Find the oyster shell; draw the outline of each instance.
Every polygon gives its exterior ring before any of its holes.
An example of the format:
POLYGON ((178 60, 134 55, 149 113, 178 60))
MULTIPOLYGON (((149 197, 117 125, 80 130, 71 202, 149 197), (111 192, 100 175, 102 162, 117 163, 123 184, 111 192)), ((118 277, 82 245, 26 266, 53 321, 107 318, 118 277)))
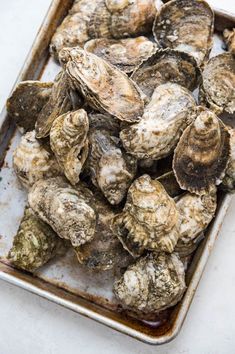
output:
POLYGON ((179 215, 174 201, 166 192, 163 186, 157 180, 153 180, 147 175, 143 175, 134 181, 129 189, 125 206, 122 213, 113 218, 113 228, 125 248, 129 251, 132 256, 136 257, 142 254, 145 249, 158 251, 173 252, 175 246, 178 240, 179 234, 179 215))
POLYGON ((235 28, 231 30, 227 29, 225 29, 223 33, 224 39, 228 49, 234 56, 235 54, 235 28))
POLYGON ((85 44, 84 49, 102 58, 115 66, 119 69, 127 73, 130 73, 137 67, 155 51, 157 47, 154 43, 147 38, 143 36, 140 37, 123 39, 119 40, 103 38, 91 40, 85 44))
POLYGON ((174 305, 180 301, 186 288, 184 268, 183 264, 176 254, 157 253, 153 252, 144 257, 140 258, 136 263, 128 267, 123 276, 114 283, 114 293, 124 308, 132 310, 140 315, 156 313, 174 305))
POLYGON ((143 117, 140 121, 121 131, 120 136, 123 145, 126 151, 139 159, 149 159, 158 160, 171 154, 176 146, 183 131, 192 121, 194 119, 196 104, 194 98, 188 90, 176 84, 171 83, 167 83, 157 87, 152 96, 150 103, 146 106, 143 117))
POLYGON ((49 224, 52 228, 61 238, 70 240, 70 241, 75 248, 93 239, 96 226, 96 213, 92 203, 93 196, 91 191, 90 191, 82 184, 78 185, 74 188, 61 177, 60 177, 37 181, 28 194, 29 205, 40 219, 49 224))
POLYGON ((64 252, 65 248, 63 242, 55 233, 49 226, 42 221, 36 216, 34 214, 30 208, 26 206, 17 234, 14 238, 13 245, 8 254, 8 258, 16 267, 32 272, 45 264, 56 255, 64 252))
POLYGON ((117 137, 119 136, 120 128, 120 121, 114 117, 111 116, 106 114, 96 113, 91 113, 88 115, 89 119, 89 125, 91 130, 96 130, 96 129, 109 131, 111 136, 115 136, 117 137))
POLYGON ((151 97, 156 87, 162 84, 170 82, 179 84, 179 85, 183 86, 192 91, 197 87, 198 83, 198 79, 200 75, 200 71, 195 60, 191 55, 168 48, 166 49, 157 51, 139 66, 133 73, 131 77, 138 85, 145 95, 149 98, 151 97))
POLYGON ((79 262, 83 264, 89 268, 97 271, 114 269, 115 271, 119 268, 125 267, 131 263, 132 258, 129 253, 124 250, 119 240, 113 232, 111 228, 111 221, 114 216, 116 212, 112 210, 112 209, 108 203, 96 193, 95 197, 95 201, 97 214, 97 223, 94 238, 89 242, 79 247, 76 247, 75 249, 79 262))
POLYGON ((41 179, 45 179, 63 174, 53 154, 42 145, 41 142, 36 139, 35 135, 35 131, 31 131, 26 133, 21 139, 19 146, 16 149, 13 154, 13 167, 16 174, 19 179, 24 187, 28 189, 30 187, 37 181, 41 179))
MULTIPOLYGON (((51 96, 46 104, 40 112, 37 118, 36 125, 35 124, 36 136, 38 138, 43 138, 49 135, 51 127, 55 119, 62 114, 66 113, 74 108, 80 108, 78 107, 73 107, 74 98, 72 96, 71 89, 65 72, 61 71, 56 77, 52 90, 51 96)), ((78 98, 75 104, 81 103, 78 98)))
POLYGON ((29 81, 21 81, 16 87, 11 94, 7 101, 7 110, 9 115, 15 122, 20 129, 24 132, 30 131, 34 129, 37 117, 42 109, 48 101, 51 94, 52 90, 53 83, 51 82, 29 81))
POLYGON ((54 120, 50 133, 50 142, 51 148, 55 155, 57 160, 65 175, 72 185, 78 184, 79 180, 79 176, 88 155, 88 141, 87 136, 89 128, 89 122, 87 114, 85 110, 81 109, 73 112, 65 113, 54 120))
POLYGON ((102 59, 79 48, 65 48, 60 53, 60 60, 64 64, 66 72, 69 77, 73 87, 81 92, 91 107, 98 110, 112 115, 123 121, 134 122, 139 120, 143 113, 144 102, 138 89, 134 83, 122 72, 112 66, 102 59))
POLYGON ((230 129, 229 131, 230 135, 230 139, 231 155, 229 159, 229 162, 226 171, 225 175, 222 182, 222 188, 230 192, 235 192, 235 129, 230 129))
POLYGON ((65 47, 72 47, 82 45, 91 38, 88 33, 88 27, 91 15, 95 11, 97 4, 102 2, 99 0, 91 0, 93 1, 85 0, 81 0, 75 2, 68 14, 63 21, 61 25, 57 28, 55 33, 52 38, 50 46, 50 52, 57 60, 59 51, 65 47))
POLYGON ((225 111, 231 114, 235 112, 235 60, 234 56, 230 53, 223 53, 211 58, 206 64, 202 73, 202 83, 200 87, 199 98, 201 104, 205 104, 212 110, 217 114, 219 114, 225 111))
POLYGON ((118 38, 131 37, 149 33, 151 30, 156 12, 156 8, 153 0, 105 0, 98 2, 95 10, 91 15, 88 29, 90 38, 99 38, 103 37, 110 38, 118 38))
POLYGON ((159 12, 156 16, 153 28, 153 33, 156 41, 163 48, 167 47, 189 53, 197 60, 199 66, 203 64, 203 61, 209 57, 213 42, 214 18, 214 14, 208 3, 202 0, 171 0, 161 7, 159 12))
POLYGON ((211 190, 217 184, 221 183, 223 177, 227 166, 230 154, 230 138, 228 130, 224 125, 217 117, 214 113, 206 109, 201 108, 195 121, 188 127, 187 127, 182 135, 174 153, 173 168, 177 181, 182 189, 190 191, 191 193, 202 194, 211 190))
POLYGON ((210 223, 213 218, 214 217, 217 205, 216 188, 212 193, 203 195, 201 196, 189 193, 184 194, 176 203, 180 216, 181 221, 180 224, 180 237, 176 245, 175 250, 180 256, 186 256, 192 253, 196 248, 199 242, 203 237, 203 233, 210 223))
POLYGON ((119 139, 111 135, 109 130, 92 130, 89 135, 90 150, 88 164, 93 184, 99 188, 107 199, 111 205, 118 204, 123 200, 132 181, 136 173, 137 165, 135 158, 127 154, 119 145, 119 139))

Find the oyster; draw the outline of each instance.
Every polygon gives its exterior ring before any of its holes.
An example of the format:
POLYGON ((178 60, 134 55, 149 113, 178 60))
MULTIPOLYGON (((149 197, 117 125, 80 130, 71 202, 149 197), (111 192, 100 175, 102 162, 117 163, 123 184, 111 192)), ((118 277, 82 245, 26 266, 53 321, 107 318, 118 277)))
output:
POLYGON ((183 131, 192 121, 195 115, 194 113, 196 106, 195 100, 191 94, 187 89, 182 87, 177 84, 167 83, 157 87, 152 96, 150 103, 146 106, 143 117, 140 121, 121 131, 120 136, 121 140, 126 151, 139 159, 149 159, 158 160, 171 154, 176 146, 183 131))
POLYGON ((112 205, 120 203, 125 196, 130 185, 136 174, 137 164, 135 158, 127 154, 119 145, 119 139, 111 135, 109 130, 96 129, 91 131, 89 135, 90 150, 88 164, 93 184, 99 188, 107 199, 112 205))
POLYGON ((29 205, 40 219, 49 224, 52 228, 61 238, 70 240, 73 246, 76 247, 92 240, 94 236, 96 225, 96 213, 92 203, 93 196, 91 191, 90 191, 82 184, 78 185, 74 188, 61 177, 60 177, 37 181, 28 194, 29 205))
POLYGON ((182 297, 186 288, 184 266, 176 254, 157 253, 153 252, 144 257, 139 259, 136 263, 128 267, 123 276, 114 283, 114 293, 124 308, 132 310, 140 315, 156 313, 174 305, 181 300, 182 297))
POLYGON ((37 117, 42 109, 48 101, 51 94, 53 83, 51 82, 45 83, 38 81, 23 81, 18 84, 11 94, 7 101, 7 110, 9 115, 15 122, 20 129, 24 132, 30 131, 34 129, 37 117))
POLYGON ((72 185, 78 184, 79 180, 79 176, 88 155, 88 141, 87 136, 89 128, 89 122, 87 114, 85 110, 81 109, 73 112, 66 113, 56 118, 52 126, 50 133, 50 142, 51 148, 55 155, 60 166, 64 172, 65 175, 72 185))
POLYGON ((225 29, 223 33, 224 39, 228 49, 234 56, 235 54, 235 28, 231 30, 225 29))
POLYGON ((36 136, 38 138, 42 138, 48 136, 50 132, 51 127, 55 119, 62 114, 66 113, 74 108, 79 108, 81 103, 77 97, 76 103, 79 107, 74 107, 72 102, 75 102, 74 96, 72 96, 76 94, 72 92, 65 72, 61 71, 56 77, 52 90, 51 96, 46 104, 40 112, 37 118, 36 125, 35 124, 36 136))
POLYGON ((230 140, 231 154, 228 165, 226 171, 225 175, 222 182, 222 188, 230 192, 235 192, 235 129, 231 129, 229 130, 230 134, 230 140))
POLYGON ((120 268, 125 267, 130 264, 132 258, 129 253, 124 250, 121 243, 113 232, 111 228, 111 221, 115 214, 115 211, 113 211, 108 203, 96 193, 95 197, 95 201, 97 214, 97 223, 94 238, 89 242, 79 247, 76 247, 75 249, 79 262, 90 268, 94 270, 107 270, 120 268))
POLYGON ((157 46, 151 41, 147 38, 142 36, 140 37, 123 39, 119 40, 103 38, 91 40, 85 44, 84 49, 106 60, 121 70, 127 73, 130 73, 137 67, 155 51, 157 46))
POLYGON ((221 182, 227 166, 230 154, 230 138, 228 130, 224 125, 217 117, 214 113, 206 109, 201 108, 195 121, 188 127, 187 127, 182 135, 174 153, 173 168, 177 181, 182 189, 190 191, 192 193, 201 194, 208 192, 221 182))
POLYGON ((194 58, 188 54, 168 48, 164 50, 158 50, 138 67, 134 72, 131 77, 138 85, 145 95, 149 98, 151 97, 156 87, 162 84, 170 82, 179 84, 179 85, 183 86, 192 91, 197 87, 198 83, 198 79, 200 75, 200 71, 194 58))
POLYGON ((26 133, 21 139, 19 146, 16 149, 13 154, 13 167, 17 176, 23 185, 27 189, 32 186, 36 181, 60 175, 63 174, 53 154, 42 145, 41 142, 36 139, 35 135, 35 131, 31 131, 26 133))
POLYGON ((129 189, 125 206, 122 213, 114 217, 113 224, 113 228, 125 248, 135 257, 141 255, 145 249, 158 251, 173 252, 175 246, 178 240, 179 234, 179 215, 174 201, 166 192, 163 186, 157 180, 153 180, 147 175, 143 175, 134 181, 129 189))
POLYGON ((91 38, 99 38, 103 37, 110 38, 117 38, 131 37, 149 33, 151 30, 155 15, 157 11, 153 0, 104 0, 98 2, 95 10, 90 18, 88 29, 91 38))
POLYGON ((65 48, 60 53, 60 61, 64 64, 66 72, 69 77, 73 87, 83 94, 90 106, 98 110, 112 115, 123 121, 134 122, 139 120, 143 113, 144 102, 136 85, 122 72, 112 66, 102 59, 79 48, 65 48))
POLYGON ((157 42, 163 48, 167 47, 189 53, 197 60, 199 66, 203 65, 203 61, 209 57, 213 42, 214 16, 213 12, 208 3, 202 0, 171 0, 161 7, 159 12, 156 16, 153 28, 154 37, 157 42))
POLYGON ((203 238, 203 233, 210 223, 213 218, 214 217, 217 205, 216 190, 215 188, 210 194, 205 194, 201 196, 189 193, 184 194, 176 203, 180 216, 181 221, 180 224, 180 237, 175 248, 175 252, 179 253, 180 256, 186 256, 190 254, 195 250, 197 246, 199 241, 203 238))
POLYGON ((199 98, 201 104, 206 104, 211 110, 215 111, 216 114, 220 114, 224 111, 231 114, 235 112, 235 57, 230 53, 223 53, 211 58, 206 64, 202 73, 202 83, 200 87, 199 98))
POLYGON ((55 233, 49 226, 42 221, 36 216, 34 214, 30 208, 26 206, 17 234, 14 238, 13 245, 8 254, 8 258, 16 267, 32 272, 45 264, 56 255, 62 253, 65 249, 63 242, 55 233))
POLYGON ((85 0, 80 0, 75 2, 68 14, 63 21, 61 25, 57 28, 55 33, 52 38, 50 46, 50 52, 57 60, 59 51, 65 47, 72 47, 80 45, 83 46, 84 43, 90 39, 88 32, 88 27, 91 15, 95 10, 97 6, 102 1, 98 0, 91 0, 93 1, 85 0))
POLYGON ((120 128, 120 121, 114 117, 111 116, 106 114, 96 113, 91 113, 87 116, 89 117, 89 121, 90 129, 92 130, 96 130, 96 129, 109 131, 111 136, 115 136, 117 137, 119 136, 120 128))

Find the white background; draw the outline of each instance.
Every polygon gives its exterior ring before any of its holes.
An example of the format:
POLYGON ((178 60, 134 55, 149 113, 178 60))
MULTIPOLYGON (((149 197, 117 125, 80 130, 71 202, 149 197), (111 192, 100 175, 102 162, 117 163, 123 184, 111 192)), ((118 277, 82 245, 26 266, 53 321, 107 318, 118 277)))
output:
MULTIPOLYGON (((179 335, 172 343, 159 347, 155 347, 144 344, 114 331, 30 293, 1 281, 0 286, 0 354, 64 354, 77 353, 86 354, 90 353, 101 354, 148 354, 153 353, 166 354, 170 353, 179 354, 235 354, 235 198, 233 201, 207 265, 184 325, 179 335)), ((50 0, 0 0, 0 108, 2 108, 16 78, 50 3, 50 0)), ((235 5, 234 0, 210 0, 210 4, 235 13, 235 5)))

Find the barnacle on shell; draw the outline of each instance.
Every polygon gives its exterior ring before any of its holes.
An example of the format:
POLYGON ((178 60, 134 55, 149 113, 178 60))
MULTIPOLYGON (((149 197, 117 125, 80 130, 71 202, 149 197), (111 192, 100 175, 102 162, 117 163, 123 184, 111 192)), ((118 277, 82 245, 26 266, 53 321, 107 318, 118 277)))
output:
POLYGON ((8 258, 16 267, 32 272, 45 264, 57 254, 61 254, 65 251, 65 246, 62 241, 51 228, 50 226, 46 224, 42 221, 36 216, 34 214, 31 209, 27 206, 25 209, 23 217, 16 235, 14 238, 12 247, 8 254, 8 258))
POLYGON ((81 245, 91 240, 94 236, 96 224, 96 213, 92 203, 93 196, 91 191, 86 188, 83 184, 77 185, 75 189, 61 177, 60 177, 37 181, 30 191, 28 197, 29 204, 37 216, 45 222, 49 224, 52 228, 61 238, 70 240, 73 246, 76 247, 81 245))
POLYGON ((88 155, 88 141, 87 136, 89 128, 89 122, 87 114, 85 110, 81 109, 76 111, 70 112, 60 116, 54 120, 50 133, 50 144, 58 162, 71 184, 74 185, 79 182, 79 176, 82 170, 84 164, 88 155))
POLYGON ((191 193, 202 194, 209 191, 222 182, 229 159, 230 155, 230 138, 228 130, 216 115, 208 109, 200 108, 197 117, 193 123, 185 129, 174 152, 173 169, 179 184, 182 189, 190 191, 191 193))
POLYGON ((200 70, 197 65, 196 60, 189 54, 168 48, 163 50, 158 50, 154 53, 137 68, 133 73, 131 77, 138 85, 143 92, 149 98, 151 97, 156 87, 162 84, 171 82, 176 83, 192 91, 196 88, 198 84, 198 80, 200 76, 200 70))
POLYGON ((195 112, 196 104, 194 98, 188 90, 176 84, 170 83, 166 83, 156 88, 148 105, 145 107, 144 114, 140 121, 122 130, 120 134, 121 140, 126 151, 139 159, 151 159, 156 160, 161 159, 171 154, 176 146, 181 135, 186 127, 192 122, 195 117, 195 112))
POLYGON ((85 44, 84 49, 102 58, 115 66, 126 73, 130 73, 136 68, 156 50, 157 46, 151 41, 147 38, 143 36, 135 38, 130 38, 118 40, 105 38, 93 39, 89 41, 85 44))
POLYGON ((81 92, 90 106, 99 111, 110 114, 123 121, 134 122, 139 120, 143 113, 144 103, 140 91, 131 79, 121 71, 114 67, 104 60, 91 53, 85 51, 77 47, 78 48, 65 48, 60 53, 60 60, 64 66, 73 88, 81 92))
POLYGON ((49 82, 31 81, 21 81, 13 91, 7 101, 7 111, 10 116, 15 122, 20 129, 24 132, 30 131, 34 129, 36 120, 40 112, 48 101, 51 95, 53 83, 49 82))
POLYGON ((122 213, 114 217, 113 224, 113 228, 125 248, 135 257, 141 255, 145 249, 150 250, 158 251, 173 252, 175 246, 178 240, 179 234, 179 215, 174 201, 166 192, 163 186, 157 180, 153 180, 147 175, 143 175, 134 181, 129 189, 125 206, 122 213))
POLYGON ((26 133, 21 139, 20 143, 16 149, 13 154, 13 167, 16 174, 19 179, 23 185, 27 189, 32 186, 35 182, 39 180, 57 176, 63 174, 53 154, 50 150, 45 148, 40 141, 36 139, 35 135, 35 131, 31 131, 26 133))
POLYGON ((202 65, 204 60, 208 59, 213 44, 214 14, 208 3, 203 0, 172 0, 162 6, 156 16, 153 28, 153 33, 156 41, 163 48, 167 47, 189 53, 195 58, 200 66, 202 65))
POLYGON ((173 306, 180 301, 186 289, 184 267, 182 263, 176 254, 157 253, 153 252, 144 257, 142 257, 134 264, 129 266, 121 278, 114 283, 114 292, 121 305, 126 309, 132 310, 140 316, 140 317, 146 314, 153 314, 173 306))

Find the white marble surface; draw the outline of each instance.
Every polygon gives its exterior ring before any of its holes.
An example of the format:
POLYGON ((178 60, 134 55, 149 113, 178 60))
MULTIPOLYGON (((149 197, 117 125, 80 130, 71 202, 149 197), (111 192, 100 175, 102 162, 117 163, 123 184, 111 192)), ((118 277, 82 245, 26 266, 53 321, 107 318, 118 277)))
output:
MULTIPOLYGON (((155 347, 144 344, 107 328, 70 311, 2 281, 0 281, 0 354, 65 354, 76 353, 87 354, 91 353, 106 354, 126 353, 145 354, 155 353, 164 354, 172 353, 177 354, 231 354, 235 352, 235 219, 235 198, 232 203, 202 278, 181 333, 172 343, 159 347, 155 347)), ((2 108, 45 14, 51 0, 0 0, 0 68, 0 108, 2 108)), ((234 0, 210 0, 211 4, 235 13, 235 5, 234 0)))

